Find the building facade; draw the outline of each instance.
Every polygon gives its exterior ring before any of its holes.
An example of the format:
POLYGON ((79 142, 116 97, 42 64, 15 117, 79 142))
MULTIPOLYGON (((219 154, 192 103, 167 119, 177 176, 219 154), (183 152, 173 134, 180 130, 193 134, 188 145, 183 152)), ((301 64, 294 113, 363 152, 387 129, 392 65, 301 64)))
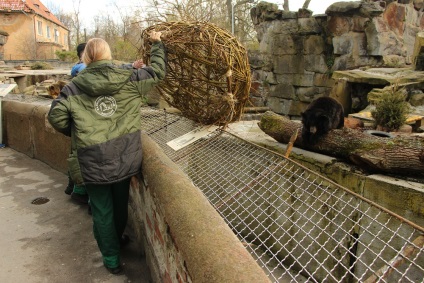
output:
POLYGON ((62 24, 55 15, 54 15, 38 0, 0 0, 0 29, 8 34, 8 39, 0 52, 0 60, 41 60, 56 59, 55 51, 69 50, 69 45, 68 41, 69 29, 62 24))

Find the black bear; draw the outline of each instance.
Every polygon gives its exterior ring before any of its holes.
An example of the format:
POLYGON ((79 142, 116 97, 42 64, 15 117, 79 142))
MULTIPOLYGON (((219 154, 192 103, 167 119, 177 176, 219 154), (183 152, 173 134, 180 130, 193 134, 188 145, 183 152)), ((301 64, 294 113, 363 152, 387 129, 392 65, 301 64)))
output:
POLYGON ((302 122, 303 126, 302 131, 302 135, 303 143, 310 144, 315 144, 321 136, 325 135, 332 129, 338 129, 344 127, 344 111, 343 107, 339 102, 332 98, 328 97, 320 97, 310 103, 306 110, 302 114, 302 122))

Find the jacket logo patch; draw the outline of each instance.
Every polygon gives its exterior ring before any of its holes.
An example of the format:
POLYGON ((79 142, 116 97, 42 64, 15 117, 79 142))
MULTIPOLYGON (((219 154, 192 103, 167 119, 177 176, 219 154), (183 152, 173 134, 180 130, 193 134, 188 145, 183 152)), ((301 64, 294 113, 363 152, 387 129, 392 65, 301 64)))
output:
POLYGON ((111 96, 101 96, 96 99, 95 104, 95 110, 98 114, 102 116, 107 117, 111 116, 116 112, 117 106, 116 100, 111 96))

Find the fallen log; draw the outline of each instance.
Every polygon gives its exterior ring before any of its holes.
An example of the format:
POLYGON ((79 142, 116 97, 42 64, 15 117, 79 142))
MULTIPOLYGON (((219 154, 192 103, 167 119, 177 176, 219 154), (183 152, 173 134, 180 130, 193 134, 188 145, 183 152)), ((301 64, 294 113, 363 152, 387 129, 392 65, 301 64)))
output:
MULTIPOLYGON (((294 143, 296 147, 328 155, 347 159, 364 169, 374 172, 380 172, 420 176, 424 176, 424 138, 413 136, 398 136, 391 138, 379 137, 368 134, 358 129, 342 128, 344 129, 334 129, 324 136, 314 145, 308 144, 302 140, 302 136, 300 134, 294 143)), ((288 144, 292 135, 298 130, 301 132, 302 124, 270 111, 267 111, 262 117, 258 124, 260 129, 279 142, 288 144)))

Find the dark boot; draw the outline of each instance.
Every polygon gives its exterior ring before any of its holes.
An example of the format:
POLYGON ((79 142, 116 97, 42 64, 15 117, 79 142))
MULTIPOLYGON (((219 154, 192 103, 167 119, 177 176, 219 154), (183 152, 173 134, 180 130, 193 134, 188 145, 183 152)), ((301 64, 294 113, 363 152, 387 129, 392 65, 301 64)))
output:
POLYGON ((64 194, 70 195, 72 194, 74 186, 74 182, 73 181, 69 175, 68 173, 68 184, 64 192, 66 193, 64 194))
POLYGON ((113 268, 109 267, 108 267, 105 265, 104 265, 110 273, 116 275, 120 274, 123 270, 123 269, 122 265, 118 265, 118 266, 113 268))
POLYGON ((71 199, 81 204, 88 204, 89 197, 86 193, 85 195, 76 193, 74 192, 72 192, 71 197, 71 199))

